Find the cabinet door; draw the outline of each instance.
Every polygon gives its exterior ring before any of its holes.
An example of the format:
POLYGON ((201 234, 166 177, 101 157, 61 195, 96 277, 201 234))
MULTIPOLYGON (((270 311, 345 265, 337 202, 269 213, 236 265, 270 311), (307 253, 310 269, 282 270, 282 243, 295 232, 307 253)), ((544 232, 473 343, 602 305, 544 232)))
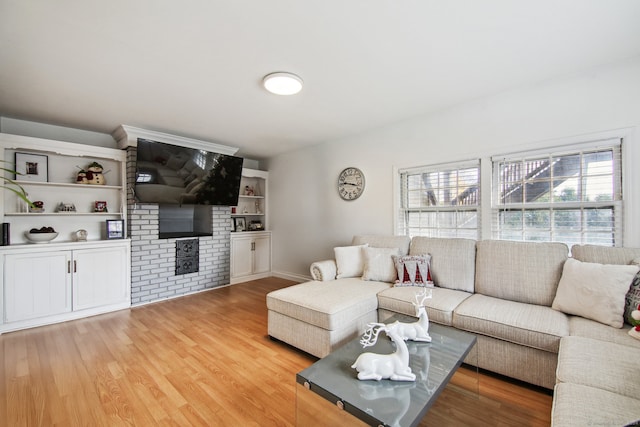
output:
POLYGON ((71 275, 68 269, 70 267, 71 251, 62 251, 60 252, 50 252, 23 254, 9 254, 5 256, 5 296, 4 300, 5 308, 5 321, 9 322, 32 319, 71 311, 71 275))
POLYGON ((271 269, 271 258, 270 260, 271 251, 270 236, 262 236, 254 238, 254 253, 253 274, 269 272, 271 269))
POLYGON ((251 237, 241 237, 233 236, 231 242, 231 273, 232 277, 238 277, 252 274, 253 268, 252 250, 253 240, 251 237))
POLYGON ((126 301, 127 297, 126 258, 126 249, 121 247, 105 248, 78 250, 73 251, 73 309, 78 310, 113 304, 126 301))

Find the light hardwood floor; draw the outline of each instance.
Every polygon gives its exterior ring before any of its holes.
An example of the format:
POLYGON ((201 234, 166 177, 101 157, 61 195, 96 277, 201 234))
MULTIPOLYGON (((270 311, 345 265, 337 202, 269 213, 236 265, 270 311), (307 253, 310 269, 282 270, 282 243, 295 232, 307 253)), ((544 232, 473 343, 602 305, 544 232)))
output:
MULTIPOLYGON (((0 426, 155 426, 290 426, 295 425, 295 374, 317 359, 267 337, 265 296, 269 291, 294 284, 281 279, 269 278, 90 318, 0 335, 1 368, 0 373, 0 426)), ((552 397, 547 393, 481 373, 479 387, 480 395, 463 397, 444 391, 423 425, 489 425, 516 426, 549 424, 552 397)), ((453 379, 462 383, 474 372, 462 368, 453 379)))

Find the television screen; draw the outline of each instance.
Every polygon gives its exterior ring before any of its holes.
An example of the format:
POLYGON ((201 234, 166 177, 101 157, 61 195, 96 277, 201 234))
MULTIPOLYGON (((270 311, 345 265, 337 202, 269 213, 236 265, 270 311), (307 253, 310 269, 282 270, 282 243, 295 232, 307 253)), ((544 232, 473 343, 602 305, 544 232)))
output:
POLYGON ((138 139, 137 149, 136 178, 134 191, 136 200, 142 203, 187 204, 237 206, 243 162, 243 158, 142 139, 138 139))

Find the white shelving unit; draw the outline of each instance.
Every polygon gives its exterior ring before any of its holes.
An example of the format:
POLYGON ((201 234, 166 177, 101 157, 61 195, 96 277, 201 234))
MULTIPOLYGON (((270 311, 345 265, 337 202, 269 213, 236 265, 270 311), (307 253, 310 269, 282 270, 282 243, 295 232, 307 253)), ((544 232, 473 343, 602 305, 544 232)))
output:
MULTIPOLYGON (((13 192, 6 190, 0 200, 2 204, 2 222, 10 222, 11 244, 28 244, 23 232, 44 226, 53 227, 59 234, 55 242, 66 242, 74 240, 75 232, 79 229, 87 230, 89 240, 101 240, 105 238, 105 219, 126 219, 126 202, 125 181, 126 153, 121 150, 36 138, 4 134, 0 134, 0 155, 4 168, 14 169, 16 153, 38 155, 47 165, 47 174, 44 182, 28 180, 26 176, 18 175, 16 182, 23 187, 31 201, 42 201, 44 205, 44 212, 29 212, 25 203, 13 192), (75 182, 78 171, 95 161, 103 165, 106 185, 79 184, 75 182), (59 203, 74 204, 76 212, 55 212, 59 203), (107 202, 107 212, 94 212, 96 201, 107 202)), ((9 178, 14 179, 13 174, 4 174, 9 178)))
MULTIPOLYGON (((126 151, 53 140, 5 134, 0 134, 0 161, 5 169, 15 170, 16 152, 31 156, 38 164, 39 172, 37 180, 24 175, 18 175, 18 184, 23 187, 31 201, 43 201, 45 212, 29 212, 26 204, 14 192, 4 189, 0 202, 0 220, 10 225, 10 245, 0 246, 0 333, 74 319, 129 307, 131 302, 131 266, 130 243, 128 239, 107 240, 105 222, 109 219, 126 219, 126 151), (93 161, 103 165, 106 186, 75 183, 78 170, 87 168, 93 161), (27 241, 24 232, 43 226, 53 227, 60 235, 50 243, 35 244, 27 241), (74 204, 75 212, 55 212, 59 203, 74 204), (76 230, 87 230, 87 241, 76 241, 76 230), (108 212, 94 212, 97 201, 106 203, 108 212)), ((5 177, 14 179, 13 174, 5 173, 5 177)))
POLYGON ((267 204, 268 180, 268 172, 253 169, 243 168, 238 205, 232 208, 231 218, 245 218, 246 228, 242 231, 261 231, 268 230, 267 217, 268 208, 267 204), (255 224, 258 222, 262 225, 258 228, 252 227, 252 223, 255 224))

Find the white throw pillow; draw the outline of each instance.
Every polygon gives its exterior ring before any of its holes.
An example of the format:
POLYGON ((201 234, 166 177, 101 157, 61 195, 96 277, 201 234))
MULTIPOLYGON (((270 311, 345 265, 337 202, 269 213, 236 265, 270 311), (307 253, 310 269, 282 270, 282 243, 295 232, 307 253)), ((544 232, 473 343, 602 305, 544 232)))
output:
POLYGON ((377 248, 367 247, 362 250, 364 255, 364 271, 362 277, 363 280, 368 281, 376 281, 393 283, 397 278, 397 271, 393 260, 393 256, 400 256, 400 248, 377 248))
POLYGON ((633 279, 639 268, 632 265, 614 265, 583 262, 570 258, 565 263, 555 298, 552 304, 553 309, 590 319, 617 328, 621 328, 623 324, 623 314, 625 306, 625 296, 633 279))
POLYGON ((364 261, 362 249, 368 246, 368 244, 363 245, 342 247, 335 247, 334 251, 336 262, 337 273, 336 278, 340 278, 357 277, 362 276, 364 267, 364 261))

